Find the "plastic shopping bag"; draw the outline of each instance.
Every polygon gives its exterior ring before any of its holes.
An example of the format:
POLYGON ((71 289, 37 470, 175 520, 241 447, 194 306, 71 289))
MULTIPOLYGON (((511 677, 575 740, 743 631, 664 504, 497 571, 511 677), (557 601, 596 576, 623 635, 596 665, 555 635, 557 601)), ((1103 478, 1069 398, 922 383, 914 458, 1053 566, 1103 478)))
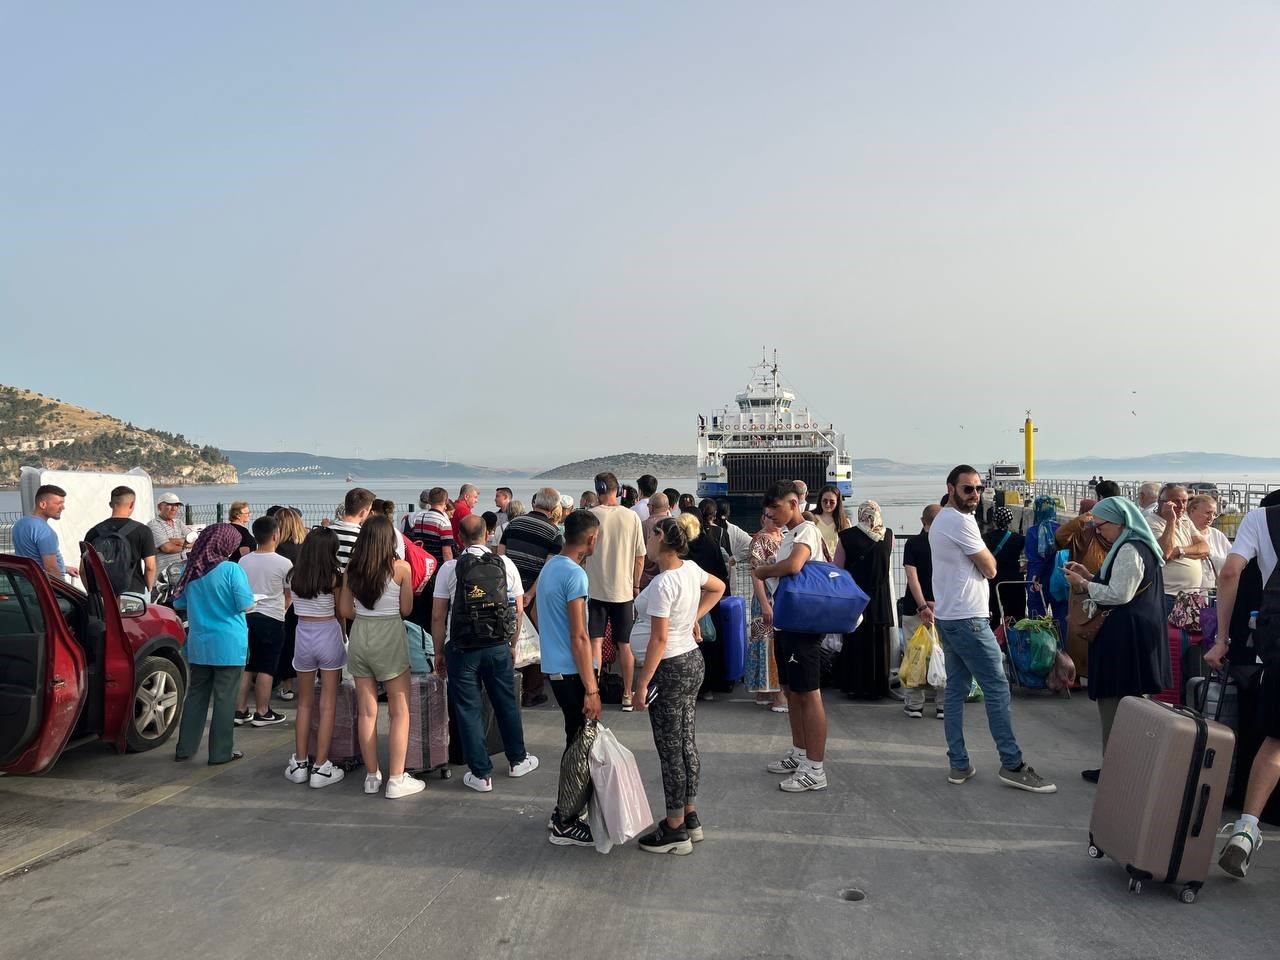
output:
POLYGON ((634 755, 618 741, 612 732, 602 724, 597 724, 597 733, 589 755, 590 777, 595 790, 595 798, 600 807, 609 838, 615 843, 621 844, 638 835, 650 826, 654 821, 634 755))
POLYGON ((588 720, 563 755, 561 759, 557 804, 563 822, 570 823, 583 815, 590 795, 592 782, 589 763, 589 754, 600 729, 595 721, 588 720))
POLYGON ((1011 641, 1010 656, 1016 658, 1016 665, 1020 674, 1029 674, 1038 678, 1043 678, 1053 666, 1059 646, 1059 640, 1053 616, 1019 620, 1013 625, 1015 630, 1025 634, 1025 648, 1011 641))
POLYGON ((522 616, 519 636, 514 649, 514 665, 517 670, 540 662, 540 642, 538 632, 532 623, 527 613, 522 616))
POLYGON ((588 801, 588 819, 595 848, 598 853, 608 854, 615 845, 608 834, 600 804, 594 796, 588 801))
POLYGON ((940 643, 935 643, 932 648, 929 657, 927 675, 926 679, 928 684, 938 690, 945 688, 947 676, 944 654, 940 643))
POLYGON ((931 627, 921 624, 908 640, 899 669, 899 677, 903 686, 913 688, 921 687, 928 684, 928 672, 931 653, 936 645, 935 635, 931 627))

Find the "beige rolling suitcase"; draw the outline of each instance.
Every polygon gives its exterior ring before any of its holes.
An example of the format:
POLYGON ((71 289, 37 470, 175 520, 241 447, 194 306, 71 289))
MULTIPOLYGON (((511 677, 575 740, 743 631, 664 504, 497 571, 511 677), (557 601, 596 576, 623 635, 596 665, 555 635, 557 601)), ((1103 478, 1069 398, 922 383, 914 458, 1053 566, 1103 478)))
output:
POLYGON ((1216 842, 1217 828, 1227 790, 1235 743, 1233 730, 1188 709, 1129 696, 1121 701, 1107 747, 1091 819, 1089 855, 1095 859, 1107 856, 1127 868, 1130 892, 1140 892, 1144 880, 1181 885, 1180 900, 1192 904, 1207 875, 1216 842))

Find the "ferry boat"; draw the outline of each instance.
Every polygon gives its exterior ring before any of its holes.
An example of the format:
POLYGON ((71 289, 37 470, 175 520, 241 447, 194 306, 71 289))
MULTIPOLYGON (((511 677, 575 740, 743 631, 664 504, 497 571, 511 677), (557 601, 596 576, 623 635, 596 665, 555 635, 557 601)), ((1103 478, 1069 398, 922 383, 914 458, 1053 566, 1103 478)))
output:
POLYGON ((752 367, 753 377, 744 390, 735 396, 736 407, 724 406, 708 416, 698 415, 697 492, 699 497, 728 498, 737 522, 749 521, 759 513, 761 499, 770 485, 780 479, 802 480, 807 484, 812 500, 823 486, 835 485, 846 499, 853 494, 853 465, 846 449, 846 436, 829 423, 818 423, 808 409, 794 406, 795 394, 779 381, 776 351, 772 363, 766 358, 752 367))

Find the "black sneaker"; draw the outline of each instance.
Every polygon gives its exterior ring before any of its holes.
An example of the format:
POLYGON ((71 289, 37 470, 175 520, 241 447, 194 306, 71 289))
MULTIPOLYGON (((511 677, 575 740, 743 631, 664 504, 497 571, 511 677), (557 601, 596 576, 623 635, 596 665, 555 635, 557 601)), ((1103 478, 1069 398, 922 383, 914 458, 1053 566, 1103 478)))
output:
POLYGON ((684 826, 677 828, 671 828, 664 819, 658 822, 657 828, 651 833, 640 838, 638 842, 640 849, 655 854, 672 853, 678 855, 686 855, 691 853, 693 848, 692 841, 688 832, 684 826))
POLYGON ((250 722, 253 715, 250 711, 246 710, 244 711, 235 711, 233 721, 235 726, 238 727, 250 722))
POLYGON ((553 818, 550 829, 549 842, 555 845, 593 846, 594 842, 589 825, 580 819, 568 824, 561 824, 558 819, 553 818))
POLYGON ((260 727, 272 725, 285 722, 287 717, 269 708, 267 714, 262 714, 255 711, 252 718, 249 722, 253 727, 260 727))
POLYGON ((691 841, 696 843, 704 840, 704 832, 696 810, 685 814, 684 827, 691 841))

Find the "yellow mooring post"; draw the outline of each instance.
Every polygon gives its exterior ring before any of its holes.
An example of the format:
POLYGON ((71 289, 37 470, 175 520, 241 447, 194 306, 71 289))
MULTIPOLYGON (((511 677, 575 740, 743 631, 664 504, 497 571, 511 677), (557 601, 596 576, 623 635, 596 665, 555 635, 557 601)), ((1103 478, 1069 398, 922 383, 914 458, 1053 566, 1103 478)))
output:
POLYGON ((1024 435, 1024 476, 1027 484, 1034 484, 1035 477, 1034 470, 1034 435, 1037 430, 1034 425, 1030 410, 1027 410, 1024 425, 1021 431, 1024 435))

